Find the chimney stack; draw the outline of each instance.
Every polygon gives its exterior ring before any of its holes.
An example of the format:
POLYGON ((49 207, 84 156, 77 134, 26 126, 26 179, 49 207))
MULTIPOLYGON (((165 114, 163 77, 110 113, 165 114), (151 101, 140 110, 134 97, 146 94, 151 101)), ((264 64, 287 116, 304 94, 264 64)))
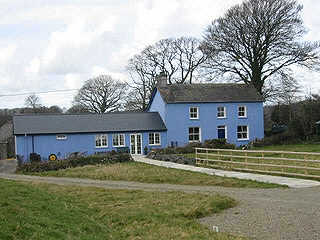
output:
POLYGON ((160 73, 160 74, 156 76, 156 86, 159 87, 163 87, 167 86, 167 76, 165 72, 163 71, 161 72, 160 73))

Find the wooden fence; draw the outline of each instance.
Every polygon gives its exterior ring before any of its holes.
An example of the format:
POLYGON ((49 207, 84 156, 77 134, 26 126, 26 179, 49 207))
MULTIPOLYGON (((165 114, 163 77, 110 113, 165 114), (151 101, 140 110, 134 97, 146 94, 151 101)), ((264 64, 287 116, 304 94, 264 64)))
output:
POLYGON ((244 150, 221 149, 195 148, 196 162, 199 165, 209 166, 215 168, 239 171, 245 171, 269 174, 278 175, 283 175, 305 177, 320 178, 320 153, 300 152, 272 151, 244 150))

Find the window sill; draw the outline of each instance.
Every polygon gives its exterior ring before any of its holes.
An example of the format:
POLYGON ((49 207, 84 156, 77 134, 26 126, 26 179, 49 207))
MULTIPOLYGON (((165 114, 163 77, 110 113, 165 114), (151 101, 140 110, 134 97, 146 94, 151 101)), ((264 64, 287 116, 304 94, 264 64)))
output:
POLYGON ((189 120, 199 120, 199 118, 189 118, 189 120))
POLYGON ((99 149, 108 148, 108 146, 97 146, 94 148, 99 149))
POLYGON ((250 139, 237 139, 237 141, 248 141, 250 139))
POLYGON ((217 119, 227 119, 227 117, 217 117, 217 119))
POLYGON ((247 119, 247 116, 238 116, 239 119, 247 119))
POLYGON ((149 144, 149 146, 161 146, 161 144, 149 144))
POLYGON ((117 147, 115 148, 120 147, 127 147, 124 145, 116 145, 118 146, 113 145, 113 147, 117 147))

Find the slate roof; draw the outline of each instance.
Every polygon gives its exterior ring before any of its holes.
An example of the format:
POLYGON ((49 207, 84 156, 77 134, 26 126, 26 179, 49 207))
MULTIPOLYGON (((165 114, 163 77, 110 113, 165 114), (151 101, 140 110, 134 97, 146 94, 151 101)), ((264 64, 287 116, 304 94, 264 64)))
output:
POLYGON ((264 101, 262 96, 258 93, 254 87, 244 84, 172 84, 170 85, 162 86, 157 88, 166 103, 200 102, 260 102, 264 101))
POLYGON ((17 115, 13 117, 14 127, 14 135, 25 134, 37 134, 78 133, 101 132, 149 131, 162 131, 167 129, 158 112, 118 112, 120 113, 97 114, 60 115, 17 115))

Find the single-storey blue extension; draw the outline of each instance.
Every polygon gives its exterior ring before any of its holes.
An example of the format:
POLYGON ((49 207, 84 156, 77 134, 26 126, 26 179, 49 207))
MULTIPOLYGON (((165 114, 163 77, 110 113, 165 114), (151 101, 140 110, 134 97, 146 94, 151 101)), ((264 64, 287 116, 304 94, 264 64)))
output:
POLYGON ((182 146, 192 142, 202 142, 207 139, 225 138, 229 142, 238 146, 247 144, 252 140, 264 138, 263 107, 263 97, 251 86, 240 84, 176 84, 166 85, 166 78, 159 78, 157 86, 154 90, 148 107, 147 112, 125 112, 101 114, 55 115, 14 115, 14 133, 16 137, 16 153, 25 161, 29 160, 30 153, 38 153, 43 160, 47 160, 50 154, 54 154, 59 158, 66 158, 71 154, 77 152, 88 154, 100 153, 127 147, 131 154, 143 154, 145 146, 149 149, 171 146, 182 146))

